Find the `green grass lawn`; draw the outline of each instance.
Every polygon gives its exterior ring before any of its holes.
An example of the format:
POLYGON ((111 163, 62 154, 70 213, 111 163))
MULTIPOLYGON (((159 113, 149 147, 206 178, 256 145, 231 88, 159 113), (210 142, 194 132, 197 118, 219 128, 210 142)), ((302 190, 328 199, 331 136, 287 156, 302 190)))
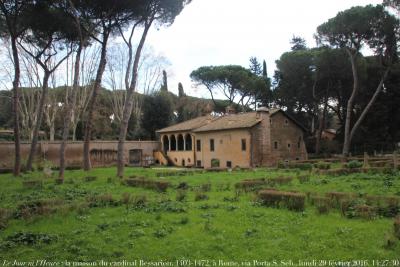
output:
POLYGON ((319 214, 316 208, 307 201, 304 212, 298 212, 262 206, 257 200, 254 192, 236 194, 235 183, 245 179, 270 178, 285 176, 295 177, 291 183, 277 186, 278 190, 306 192, 323 195, 327 192, 352 192, 358 195, 400 196, 400 174, 356 174, 332 177, 313 175, 307 171, 258 169, 250 171, 216 172, 196 172, 192 174, 157 177, 158 173, 169 172, 173 170, 126 168, 126 176, 138 176, 171 182, 167 192, 161 193, 155 190, 127 186, 115 177, 116 168, 100 168, 87 173, 80 171, 67 171, 64 184, 58 186, 52 178, 45 178, 42 172, 29 173, 17 178, 7 175, 0 175, 0 207, 4 213, 12 213, 12 218, 6 223, 3 215, 3 228, 0 232, 0 260, 13 260, 28 261, 42 259, 57 261, 127 260, 172 261, 183 259, 202 260, 246 261, 303 260, 392 260, 400 258, 400 241, 394 237, 393 218, 376 216, 372 219, 343 217, 338 209, 332 209, 326 214, 319 214), (37 211, 39 215, 21 211, 22 204, 29 208, 40 200, 46 200, 50 208, 37 211), (212 190, 204 192, 208 199, 196 201, 197 191, 209 182, 212 190), (44 185, 28 189, 22 182, 31 180, 42 180, 44 185), (188 190, 177 190, 178 185, 184 182, 189 186, 188 190), (297 176, 310 176, 309 181, 300 183, 297 176), (176 201, 178 193, 187 195, 183 201, 176 201), (93 181, 86 181, 87 176, 98 177, 93 181), (120 203, 124 198, 126 203, 120 203))

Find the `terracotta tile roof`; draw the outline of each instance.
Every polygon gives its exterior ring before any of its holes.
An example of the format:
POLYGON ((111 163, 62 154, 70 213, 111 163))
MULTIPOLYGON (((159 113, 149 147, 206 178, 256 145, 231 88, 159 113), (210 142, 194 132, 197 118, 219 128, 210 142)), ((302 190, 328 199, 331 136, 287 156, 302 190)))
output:
POLYGON ((219 117, 208 124, 198 128, 193 131, 196 132, 201 132, 232 129, 246 128, 250 128, 252 127, 261 121, 257 116, 256 112, 247 112, 249 113, 230 114, 219 117))
MULTIPOLYGON (((257 116, 257 112, 249 112, 247 113, 229 114, 219 117, 212 117, 211 115, 199 117, 194 119, 190 120, 165 128, 161 129, 156 132, 160 133, 174 132, 181 131, 185 131, 202 132, 224 130, 232 129, 236 129, 251 128, 257 124, 262 120, 257 116)), ((290 119, 296 124, 303 129, 305 129, 303 126, 290 116, 280 109, 271 109, 268 111, 271 117, 280 112, 290 119)))
POLYGON ((210 116, 212 115, 206 115, 208 116, 203 116, 199 117, 186 121, 176 124, 156 131, 159 133, 173 132, 180 131, 190 131, 198 128, 207 124, 216 119, 217 118, 210 116))

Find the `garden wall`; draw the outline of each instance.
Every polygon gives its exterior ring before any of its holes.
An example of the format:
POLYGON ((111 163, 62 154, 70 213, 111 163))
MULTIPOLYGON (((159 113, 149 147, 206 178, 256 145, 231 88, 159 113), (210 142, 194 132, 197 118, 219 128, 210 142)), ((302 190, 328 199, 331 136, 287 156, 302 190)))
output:
MULTIPOLYGON (((124 153, 126 164, 132 166, 143 166, 149 164, 154 160, 153 153, 154 151, 159 150, 159 142, 155 141, 126 141, 124 153)), ((92 166, 96 167, 116 165, 117 157, 117 149, 118 141, 92 141, 90 144, 90 157, 92 166)), ((36 164, 41 165, 48 163, 56 168, 59 164, 59 154, 60 142, 52 142, 42 141, 38 143, 36 159, 37 159, 36 164)), ((83 158, 83 142, 69 142, 66 151, 66 161, 67 167, 78 167, 82 166, 83 158)), ((0 142, 0 169, 10 169, 13 167, 15 150, 13 142, 0 142)), ((22 143, 21 148, 22 162, 25 163, 29 153, 30 147, 30 143, 22 143)))

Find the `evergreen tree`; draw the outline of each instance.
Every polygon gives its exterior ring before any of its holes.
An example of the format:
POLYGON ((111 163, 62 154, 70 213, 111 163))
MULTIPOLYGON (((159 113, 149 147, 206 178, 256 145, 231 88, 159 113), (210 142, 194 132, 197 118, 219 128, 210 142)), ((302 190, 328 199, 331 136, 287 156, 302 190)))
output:
POLYGON ((166 91, 168 91, 168 87, 167 74, 165 70, 163 70, 163 83, 160 89, 162 91, 168 92, 166 91))
POLYGON ((307 49, 306 40, 301 37, 297 36, 293 36, 290 43, 292 44, 291 50, 294 51, 305 50, 307 49))
POLYGON ((179 96, 180 98, 185 96, 185 95, 182 83, 180 81, 178 84, 178 88, 179 96))

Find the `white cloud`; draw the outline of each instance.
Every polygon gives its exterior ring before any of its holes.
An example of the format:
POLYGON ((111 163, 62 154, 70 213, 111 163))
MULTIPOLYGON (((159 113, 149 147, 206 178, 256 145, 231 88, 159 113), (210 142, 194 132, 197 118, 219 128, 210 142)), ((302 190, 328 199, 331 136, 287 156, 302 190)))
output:
POLYGON ((270 76, 272 75, 275 68, 275 62, 282 53, 290 49, 289 41, 293 35, 301 36, 306 39, 309 46, 314 46, 315 42, 313 38, 317 26, 334 16, 340 11, 357 5, 380 4, 381 0, 337 0, 333 1, 311 0, 298 1, 290 0, 282 0, 278 1, 266 0, 193 0, 176 19, 175 23, 169 27, 151 31, 148 38, 148 43, 152 45, 156 51, 160 51, 171 61, 173 76, 169 78, 169 90, 177 92, 177 82, 182 82, 186 93, 190 95, 208 97, 207 91, 194 89, 189 76, 191 72, 201 66, 212 65, 238 64, 247 67, 250 56, 255 56, 260 60, 266 59, 270 76))

